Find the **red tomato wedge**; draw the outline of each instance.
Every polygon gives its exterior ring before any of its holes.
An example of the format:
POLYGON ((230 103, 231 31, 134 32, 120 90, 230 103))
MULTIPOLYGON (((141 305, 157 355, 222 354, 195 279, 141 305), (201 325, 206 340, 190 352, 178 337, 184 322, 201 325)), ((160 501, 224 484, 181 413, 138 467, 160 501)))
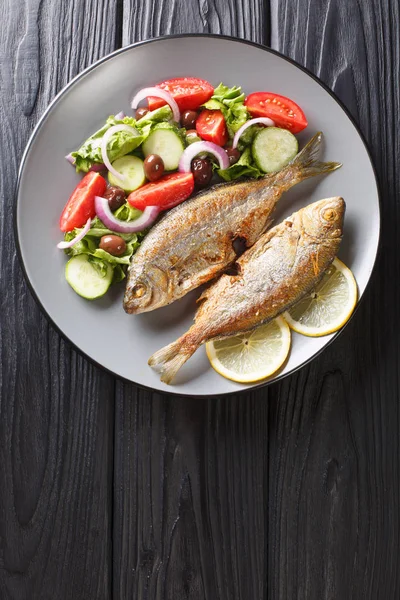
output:
POLYGON ((69 199, 64 209, 60 218, 60 228, 62 232, 70 231, 77 227, 82 227, 87 221, 89 217, 92 218, 96 215, 95 208, 95 195, 103 196, 107 186, 106 180, 97 172, 88 172, 76 187, 69 199))
POLYGON ((196 130, 199 136, 204 140, 213 142, 220 146, 224 146, 228 140, 228 133, 224 116, 220 110, 203 110, 200 114, 196 121, 196 130))
POLYGON ((134 191, 128 196, 127 201, 133 206, 143 211, 147 206, 158 206, 162 211, 174 207, 188 198, 192 193, 194 189, 194 178, 192 173, 173 173, 165 176, 153 183, 149 183, 134 191))
POLYGON ((308 123, 304 113, 300 107, 295 102, 288 98, 280 95, 269 92, 256 92, 247 96, 244 103, 250 113, 253 117, 268 117, 272 119, 278 127, 284 128, 289 130, 294 134, 298 133, 307 127, 308 123))
MULTIPOLYGON (((209 82, 198 78, 188 77, 170 79, 157 84, 156 87, 159 87, 171 93, 181 111, 188 110, 195 110, 202 104, 208 101, 213 94, 214 89, 209 82)), ((148 102, 149 110, 154 110, 166 104, 164 100, 154 97, 149 97, 148 102)))

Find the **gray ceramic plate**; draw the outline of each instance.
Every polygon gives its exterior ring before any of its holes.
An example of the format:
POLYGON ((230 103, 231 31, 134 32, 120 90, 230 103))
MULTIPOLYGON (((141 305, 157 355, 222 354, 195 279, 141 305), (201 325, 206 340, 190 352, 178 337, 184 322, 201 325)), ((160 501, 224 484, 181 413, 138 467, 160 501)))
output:
MULTIPOLYGON (((107 116, 123 110, 130 115, 130 101, 136 91, 166 78, 188 75, 204 78, 216 85, 222 80, 227 85, 242 85, 245 92, 268 90, 293 98, 306 112, 310 126, 299 136, 302 144, 320 129, 325 135, 324 159, 342 161, 344 166, 331 175, 301 184, 283 197, 275 216, 275 222, 310 202, 329 196, 342 195, 347 203, 344 238, 339 257, 353 270, 362 296, 369 279, 377 253, 380 225, 379 199, 376 180, 368 152, 357 128, 335 98, 311 75, 287 59, 261 46, 217 36, 178 36, 159 39, 127 47, 106 57, 75 78, 52 102, 33 133, 23 158, 18 187, 16 214, 16 236, 27 279, 43 310, 64 336, 95 362, 119 376, 153 389, 191 395, 206 395, 236 392, 247 387, 222 378, 210 367, 203 348, 182 368, 173 387, 162 384, 157 374, 147 366, 147 359, 152 353, 180 336, 191 325, 198 293, 194 292, 171 306, 138 316, 127 316, 122 307, 123 285, 98 301, 89 302, 76 295, 66 282, 64 276, 66 256, 55 246, 61 238, 58 226, 59 216, 66 200, 79 179, 64 157, 102 124, 107 116)), ((331 341, 332 336, 315 339, 294 335, 290 357, 279 377, 286 375, 310 360, 331 341)))

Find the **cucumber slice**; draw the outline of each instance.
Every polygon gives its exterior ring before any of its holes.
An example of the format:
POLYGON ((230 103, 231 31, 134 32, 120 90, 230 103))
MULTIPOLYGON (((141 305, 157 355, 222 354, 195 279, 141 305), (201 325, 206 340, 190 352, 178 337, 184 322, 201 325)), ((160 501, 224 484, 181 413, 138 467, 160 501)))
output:
POLYGON ((254 138, 252 146, 252 153, 254 161, 260 170, 266 173, 270 173, 278 171, 288 164, 294 158, 298 152, 298 142, 295 136, 287 130, 274 127, 266 127, 259 132, 254 138))
POLYGON ((109 182, 112 186, 116 186, 121 188, 125 191, 129 193, 142 186, 146 181, 143 161, 138 157, 130 155, 126 155, 111 163, 114 168, 125 176, 124 180, 117 178, 109 171, 108 178, 109 182))
POLYGON ((184 145, 180 136, 174 128, 159 128, 161 129, 156 129, 151 133, 143 144, 142 148, 145 156, 152 154, 156 154, 160 156, 164 163, 165 170, 168 171, 174 170, 178 168, 179 161, 184 149, 184 145))
POLYGON ((80 254, 73 257, 67 262, 65 272, 66 280, 78 295, 90 300, 103 296, 107 291, 112 281, 113 275, 113 270, 112 266, 106 263, 107 269, 105 276, 102 276, 99 272, 89 261, 88 255, 84 254, 80 254))

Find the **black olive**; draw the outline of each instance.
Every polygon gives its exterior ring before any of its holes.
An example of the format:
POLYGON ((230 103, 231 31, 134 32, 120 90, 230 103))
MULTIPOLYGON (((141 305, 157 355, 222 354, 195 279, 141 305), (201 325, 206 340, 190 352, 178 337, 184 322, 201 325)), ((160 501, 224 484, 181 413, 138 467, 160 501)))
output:
POLYGON ((100 241, 99 248, 105 251, 114 256, 121 256, 126 250, 126 242, 120 236, 114 235, 106 235, 101 237, 100 241))
POLYGON ((239 160, 240 156, 240 152, 235 148, 229 148, 225 150, 228 156, 230 166, 231 166, 237 162, 239 160))
POLYGON ((191 110, 187 110, 181 114, 181 123, 185 128, 190 130, 195 128, 195 124, 198 116, 198 112, 191 110))
POLYGON ((149 111, 150 110, 144 107, 140 107, 142 108, 138 108, 135 113, 135 119, 138 120, 139 120, 145 116, 149 111))
POLYGON ((104 194, 104 198, 108 199, 109 206, 112 211, 116 210, 124 204, 126 199, 126 195, 124 191, 120 188, 113 186, 109 186, 106 190, 104 194))
POLYGON ((145 175, 148 180, 152 182, 156 181, 161 178, 164 173, 164 163, 162 158, 158 155, 154 154, 149 154, 151 155, 147 156, 144 162, 144 169, 145 175))
POLYGON ((212 176, 212 166, 210 161, 206 159, 194 158, 191 164, 191 169, 193 173, 194 179, 196 186, 201 188, 206 186, 210 183, 212 176))

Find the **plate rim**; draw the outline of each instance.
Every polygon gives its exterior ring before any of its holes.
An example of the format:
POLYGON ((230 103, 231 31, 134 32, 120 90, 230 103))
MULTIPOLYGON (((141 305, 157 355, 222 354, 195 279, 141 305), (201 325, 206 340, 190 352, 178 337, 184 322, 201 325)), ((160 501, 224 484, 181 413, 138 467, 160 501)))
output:
POLYGON ((356 314, 375 273, 378 258, 380 254, 382 245, 382 200, 379 177, 373 159, 369 144, 354 117, 343 103, 331 89, 316 75, 295 60, 266 45, 232 36, 209 33, 180 33, 149 38, 136 42, 115 50, 94 62, 76 75, 60 90, 49 104, 34 127, 28 140, 21 158, 14 192, 13 215, 13 232, 19 262, 26 283, 36 303, 49 323, 61 337, 68 344, 82 357, 89 361, 93 365, 125 383, 136 386, 140 389, 169 396, 203 399, 216 398, 250 393, 279 382, 300 370, 319 356, 339 337, 356 314), (40 300, 28 275, 22 255, 17 222, 20 188, 26 161, 28 154, 43 123, 54 107, 71 87, 87 74, 98 66, 118 55, 137 47, 165 40, 182 38, 206 38, 221 39, 251 46, 279 57, 302 71, 318 84, 328 93, 344 112, 354 127, 364 146, 372 169, 377 189, 379 221, 377 247, 369 278, 352 314, 344 326, 331 337, 321 349, 289 372, 261 382, 253 386, 221 393, 199 394, 190 394, 172 390, 164 391, 136 382, 117 374, 91 357, 74 343, 50 316, 40 300))

